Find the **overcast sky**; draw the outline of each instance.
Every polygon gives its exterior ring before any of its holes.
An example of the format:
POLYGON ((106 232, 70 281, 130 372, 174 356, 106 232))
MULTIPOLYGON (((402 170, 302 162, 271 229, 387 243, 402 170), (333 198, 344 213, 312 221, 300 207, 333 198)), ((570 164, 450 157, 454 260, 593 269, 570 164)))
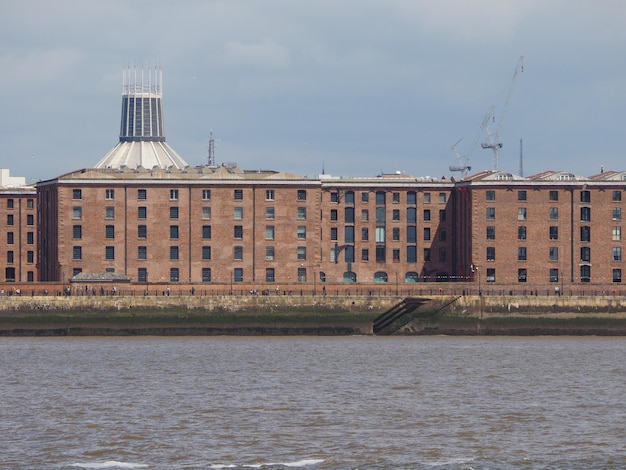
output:
POLYGON ((419 176, 450 176, 449 165, 456 163, 451 147, 457 140, 460 154, 469 156, 472 172, 493 168, 493 153, 479 146, 488 139, 480 124, 491 105, 495 106, 490 130, 501 128, 500 169, 520 173, 520 142, 523 138, 523 171, 526 176, 548 169, 565 170, 588 177, 604 169, 626 170, 624 132, 626 101, 626 3, 622 0, 508 0, 431 0, 177 0, 91 1, 81 0, 0 0, 0 166, 28 180, 52 178, 72 170, 94 166, 118 141, 123 68, 160 66, 163 72, 166 141, 192 166, 207 164, 207 143, 211 129, 216 139, 216 162, 236 162, 244 169, 276 169, 310 177, 322 173, 344 176, 368 176, 399 171, 419 176), (502 109, 519 59, 525 56, 506 113, 502 109))

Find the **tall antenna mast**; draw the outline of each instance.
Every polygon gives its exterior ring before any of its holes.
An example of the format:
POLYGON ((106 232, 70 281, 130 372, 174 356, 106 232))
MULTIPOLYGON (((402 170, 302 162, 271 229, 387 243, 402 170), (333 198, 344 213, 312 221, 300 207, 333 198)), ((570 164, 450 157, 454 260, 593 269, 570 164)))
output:
POLYGON ((523 139, 520 139, 520 146, 519 153, 520 151, 519 158, 519 176, 524 176, 523 161, 523 139))
POLYGON ((214 140, 212 131, 210 131, 210 138, 208 142, 208 166, 213 168, 216 167, 215 158, 215 140, 214 140))

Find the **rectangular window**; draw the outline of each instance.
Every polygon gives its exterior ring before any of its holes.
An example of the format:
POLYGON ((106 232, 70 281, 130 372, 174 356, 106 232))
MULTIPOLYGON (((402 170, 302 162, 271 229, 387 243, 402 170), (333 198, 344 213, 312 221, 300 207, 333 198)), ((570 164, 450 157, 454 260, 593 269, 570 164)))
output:
POLYGON ((202 207, 202 219, 211 219, 211 207, 209 206, 206 206, 202 207))
POLYGON ((427 192, 423 194, 423 202, 426 203, 430 203, 431 201, 431 194, 428 192, 427 192))
POLYGON ((552 268, 549 270, 549 274, 550 282, 558 282, 559 280, 559 272, 557 268, 552 268))
POLYGON ((9 226, 13 226, 14 224, 14 215, 12 214, 8 214, 7 217, 7 225, 9 226))
POLYGON ((527 193, 525 190, 521 190, 519 191, 518 192, 518 201, 526 201, 527 199, 527 193))
POLYGON ((415 205, 417 202, 416 192, 414 191, 408 191, 407 194, 407 205, 415 205))
POLYGON ((428 209, 427 209, 423 211, 423 220, 426 221, 430 221, 431 219, 431 211, 428 209))
POLYGON ((265 275, 265 281, 268 282, 275 282, 275 272, 274 268, 266 268, 265 275))
POLYGON ((178 200, 179 196, 179 190, 177 189, 170 189, 170 200, 178 200))
POLYGON ((10 250, 12 251, 7 251, 7 263, 11 264, 14 263, 14 251, 10 250))
POLYGON ((344 196, 344 200, 345 204, 355 205, 354 204, 355 202, 354 191, 346 191, 344 196))
POLYGON ((527 269, 525 268, 522 268, 518 269, 518 282, 527 282, 527 269))
POLYGON ((105 218, 109 219, 113 219, 114 217, 115 211, 114 207, 110 206, 107 206, 105 209, 105 218))
POLYGON ((265 235, 266 240, 273 240, 275 237, 275 228, 272 224, 272 226, 266 226, 265 235))
POLYGON ((211 226, 209 225, 203 225, 202 228, 202 238, 205 239, 211 239, 211 226))
POLYGON ((27 232, 27 244, 30 245, 34 244, 34 232, 27 232))
POLYGON ((297 229, 297 239, 300 240, 305 240, 306 238, 306 226, 298 226, 297 229))
POLYGON ((138 200, 146 200, 147 198, 147 190, 145 189, 138 189, 138 200))
POLYGON ((613 261, 621 261, 622 257, 621 252, 621 247, 613 247, 612 251, 613 253, 613 261))
POLYGON ((73 219, 82 219, 82 208, 80 207, 73 207, 73 219))
POLYGON ((274 260, 274 256, 275 250, 273 246, 267 246, 265 249, 265 260, 268 261, 272 261, 274 260))
POLYGON ((369 210, 367 209, 363 209, 361 212, 361 221, 365 222, 369 221, 369 210))
POLYGON ((518 226, 518 240, 526 240, 527 238, 527 227, 525 226, 518 226))
POLYGON ((275 190, 271 189, 267 189, 265 192, 265 200, 268 201, 274 201, 275 199, 275 190))
POLYGON ((423 238, 426 242, 427 241, 431 240, 431 229, 428 227, 427 227, 423 229, 423 238))
POLYGON ((27 225, 30 226, 34 225, 34 215, 30 214, 28 214, 27 217, 27 225))
POLYGON ((273 220, 275 217, 275 208, 273 207, 266 207, 265 210, 265 218, 268 220, 273 220))
POLYGON ((495 247, 487 247, 486 250, 486 260, 489 261, 495 261, 495 247))
POLYGON ((590 261, 590 247, 581 247, 580 252, 580 257, 581 261, 588 262, 590 261))
MULTIPOLYGON (((72 192, 72 198, 75 199, 82 199, 82 190, 80 189, 73 189, 72 192)), ((7 200, 11 202, 11 204, 9 208, 12 208, 13 206, 13 200, 11 199, 12 200, 7 200)))
POLYGON ((236 239, 242 239, 243 237, 243 226, 241 225, 235 225, 234 228, 234 232, 233 237, 236 239))
POLYGON ((105 199, 109 200, 113 200, 114 198, 114 189, 105 189, 105 199))
POLYGON ((239 261, 243 260, 243 247, 241 246, 234 246, 233 250, 233 254, 234 260, 238 260, 239 261))
POLYGON ((106 246, 105 249, 105 259, 108 260, 114 260, 115 258, 115 250, 113 246, 106 246))
POLYGON ((206 201, 211 200, 211 190, 209 189, 203 189, 202 192, 202 200, 206 201))
POLYGON ((234 192, 234 200, 243 200, 243 190, 241 189, 235 189, 234 192))
POLYGON ((115 227, 112 225, 106 225, 105 230, 105 238, 110 239, 114 239, 115 237, 115 227))
POLYGON ((13 209, 14 207, 14 200, 12 199, 7 199, 7 208, 9 209, 13 209))
POLYGON ((362 192, 361 195, 361 200, 364 204, 365 203, 369 202, 369 193, 367 192, 362 192))
POLYGON ((582 190, 580 194, 580 202, 583 203, 589 203, 590 201, 590 191, 586 190, 582 190))
POLYGON ((72 259, 75 260, 82 260, 82 247, 80 246, 74 246, 73 249, 73 255, 72 259))
POLYGON ((554 190, 550 190, 552 191, 549 191, 549 200, 552 201, 558 201, 558 191, 554 190))
POLYGON ((613 226, 612 229, 612 240, 615 241, 620 241, 621 239, 621 226, 613 226))
POLYGON ((297 191, 297 200, 300 201, 305 201, 307 198, 307 191, 302 189, 297 191))
POLYGON ((375 196, 376 200, 376 205, 385 205, 386 203, 386 193, 383 191, 377 191, 375 196))
POLYGON ((396 263, 400 262, 400 250, 395 248, 392 251, 392 259, 394 263, 396 263))
POLYGON ((431 260, 431 249, 429 248, 424 248, 423 253, 425 263, 426 262, 431 260))
POLYGON ((549 239, 552 240, 558 240, 558 227, 556 226, 550 226, 549 229, 549 239))
POLYGON ((416 243, 417 241, 417 226, 413 225, 408 225, 406 231, 406 241, 409 243, 416 243))
POLYGON ((344 239, 346 243, 354 243, 355 239, 354 228, 354 226, 345 226, 344 229, 344 239))
POLYGON ((146 219, 147 217, 147 207, 143 206, 139 206, 141 207, 138 207, 138 219, 146 219))
POLYGON ((335 241, 338 240, 338 229, 335 227, 331 227, 330 230, 330 239, 335 241))
POLYGON ((361 261, 369 261, 369 249, 367 248, 362 248, 361 253, 361 261))
POLYGON ((32 199, 27 199, 27 209, 34 209, 34 200, 32 199))
POLYGON ((337 221, 338 219, 338 211, 335 209, 331 209, 330 212, 330 220, 333 221, 337 221))
MULTIPOLYGON (((306 207, 298 207, 297 210, 297 219, 300 220, 306 220, 306 207)), ((353 208, 349 208, 350 209, 352 209, 352 218, 353 216, 353 208)), ((348 208, 346 208, 346 214, 348 213, 347 210, 348 208)))
POLYGON ((446 193, 439 193, 439 203, 446 203, 446 193))
POLYGON ((522 208, 518 208, 518 220, 527 220, 527 208, 523 207, 522 208))
POLYGON ((385 238, 386 240, 385 233, 385 227, 381 226, 378 226, 374 229, 376 230, 375 235, 375 239, 376 243, 385 243, 385 238))
POLYGON ((14 244, 14 232, 7 232, 7 244, 11 245, 14 244))
POLYGON ((617 283, 621 282, 622 278, 622 270, 618 268, 614 268, 616 269, 613 269, 613 282, 617 282, 617 283))
POLYGON ((495 207, 490 207, 486 208, 486 219, 489 220, 495 220, 495 207))
POLYGON ((386 220, 386 211, 385 207, 376 207, 376 222, 379 223, 384 223, 386 220))
POLYGON ((621 220, 621 208, 617 207, 614 207, 612 210, 612 220, 621 220))
POLYGON ((417 219, 416 215, 417 209, 414 207, 408 207, 406 212, 407 216, 407 223, 416 223, 417 219))
POLYGON ((392 213, 392 220, 396 221, 400 221, 400 210, 398 209, 394 209, 392 213))
POLYGON ((550 207, 549 210, 549 216, 550 220, 558 220, 558 208, 556 207, 550 207))
POLYGON ((612 196, 612 201, 617 202, 621 201, 621 191, 613 191, 612 196))
POLYGON ((415 245, 408 245, 406 248, 407 258, 407 262, 409 263, 413 263, 417 262, 417 246, 415 245))
POLYGON ((549 257, 550 261, 558 261, 558 247, 549 247, 549 257))
POLYGON ((137 256, 138 260, 146 260, 147 258, 147 247, 145 246, 138 246, 138 254, 137 256))
POLYGON ((446 210, 440 210, 439 213, 439 221, 441 222, 445 222, 446 220, 446 210))
POLYGON ((300 261, 306 260, 306 247, 300 246, 302 247, 297 247, 297 259, 300 261))
POLYGON ((147 269, 145 268, 138 268, 137 272, 137 276, 138 282, 142 282, 143 283, 147 282, 147 269))
POLYGON ((527 248, 525 247, 518 247, 518 261, 526 261, 527 259, 527 248))
POLYGON ((386 261, 386 247, 384 246, 376 246, 376 262, 379 263, 385 263, 386 261))
POLYGON ((395 227, 393 228, 392 229, 392 240, 395 241, 400 241, 400 229, 399 227, 395 227))
POLYGON ((362 227, 361 230, 361 240, 364 241, 368 241, 369 239, 369 231, 368 227, 362 227))
POLYGON ((178 260, 179 258, 179 247, 177 246, 170 246, 170 260, 178 260))
POLYGON ((170 228, 170 239, 178 239, 179 237, 179 226, 177 225, 171 225, 170 228))
POLYGON ((179 268, 170 268, 170 282, 178 282, 180 277, 179 274, 179 268))
POLYGON ((234 207, 234 216, 233 214, 234 220, 242 220, 243 218, 243 207, 234 207))
POLYGON ((590 274, 591 266, 589 265, 581 265, 580 268, 581 278, 581 282, 590 282, 590 274))
POLYGON ((29 264, 33 264, 34 262, 34 251, 27 251, 27 263, 29 264))
POLYGON ((581 234, 581 242, 590 242, 590 227, 588 226, 581 226, 580 230, 581 234))
POLYGON ((486 271, 486 282, 495 282, 496 280, 496 272, 495 268, 487 268, 486 271))
POLYGON ((486 201, 495 201, 495 191, 491 190, 487 190, 489 191, 486 191, 486 201))
POLYGON ((205 260, 210 260, 211 258, 211 247, 209 246, 203 246, 202 249, 202 259, 205 260))
POLYGON ((337 192, 331 192, 330 195, 330 201, 333 203, 337 203, 339 200, 339 196, 337 192))
POLYGON ((495 226, 487 226, 486 229, 486 239, 489 240, 494 240, 495 238, 495 226))
POLYGON ((583 221, 590 221, 590 207, 581 207, 580 210, 580 220, 583 221))
POLYGON ((169 210, 170 216, 169 214, 170 219, 178 219, 179 217, 179 209, 177 206, 173 206, 169 208, 169 210))
POLYGON ((305 282, 307 281, 307 277, 306 268, 298 268, 297 271, 297 278, 298 282, 305 282))
POLYGON ((72 238, 75 239, 82 239, 82 226, 80 225, 73 225, 73 234, 72 238))
POLYGON ((141 239, 146 239, 147 237, 147 226, 145 225, 138 225, 138 238, 141 239))

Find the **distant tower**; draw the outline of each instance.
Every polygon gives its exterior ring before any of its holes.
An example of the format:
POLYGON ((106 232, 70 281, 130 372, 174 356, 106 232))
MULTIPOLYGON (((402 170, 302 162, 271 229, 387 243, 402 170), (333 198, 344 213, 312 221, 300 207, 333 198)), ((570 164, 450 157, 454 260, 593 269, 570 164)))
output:
POLYGON ((165 141, 165 135, 163 121, 162 90, 162 71, 157 68, 138 71, 135 66, 131 71, 130 67, 123 71, 122 84, 122 106, 119 142, 109 153, 96 164, 95 168, 119 168, 123 166, 131 168, 143 167, 149 169, 156 167, 167 169, 173 167, 181 169, 189 166, 165 141))
POLYGON ((210 137, 208 143, 208 166, 211 168, 215 168, 217 167, 215 161, 215 140, 213 137, 213 133, 214 132, 210 131, 210 137))

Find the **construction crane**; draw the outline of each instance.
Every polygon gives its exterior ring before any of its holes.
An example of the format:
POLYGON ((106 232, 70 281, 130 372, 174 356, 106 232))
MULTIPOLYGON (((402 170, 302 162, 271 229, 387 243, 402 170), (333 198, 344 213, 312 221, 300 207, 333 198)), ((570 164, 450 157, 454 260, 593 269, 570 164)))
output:
MULTIPOLYGON (((500 134, 507 111, 514 89, 516 81, 520 72, 523 72, 523 56, 521 56, 516 65, 514 73, 508 87, 508 91, 498 120, 496 120, 495 116, 483 122, 483 128, 486 132, 488 141, 480 144, 483 149, 491 149, 493 152, 493 170, 499 170, 499 152, 503 145, 500 141, 500 134), (497 126, 495 132, 491 132, 489 125, 490 120, 494 123, 497 122, 497 126)), ((495 106, 490 107, 493 113, 495 106)))
POLYGON ((492 110, 490 109, 485 116, 468 152, 463 156, 458 152, 457 147, 462 140, 462 138, 457 141, 451 148, 455 156, 457 164, 449 166, 449 170, 453 172, 461 172, 462 178, 465 178, 471 170, 471 166, 469 165, 469 161, 480 139, 482 131, 492 116, 492 110))

